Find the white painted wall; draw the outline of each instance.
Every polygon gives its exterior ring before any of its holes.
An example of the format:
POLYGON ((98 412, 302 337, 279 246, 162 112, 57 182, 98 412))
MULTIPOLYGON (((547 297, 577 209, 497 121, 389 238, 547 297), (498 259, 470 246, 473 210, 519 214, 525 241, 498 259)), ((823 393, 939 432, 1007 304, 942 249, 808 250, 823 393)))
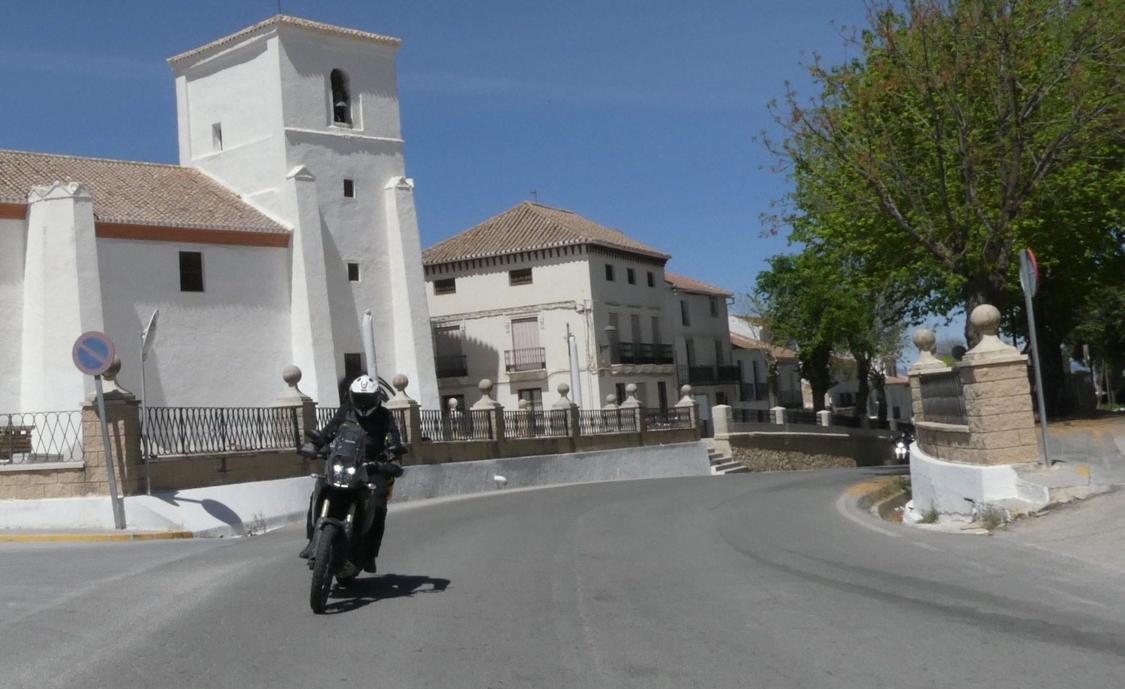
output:
POLYGON ((545 407, 557 400, 556 388, 559 382, 569 382, 569 355, 565 338, 568 325, 577 338, 585 406, 590 407, 596 393, 596 376, 591 374, 590 310, 585 306, 590 300, 588 269, 583 256, 566 256, 538 261, 515 261, 490 268, 431 276, 426 283, 433 325, 458 325, 463 329, 462 340, 468 371, 464 379, 439 379, 442 400, 452 395, 464 395, 467 406, 479 399, 478 382, 485 377, 495 382, 494 397, 508 408, 516 408, 518 389, 541 388, 545 407), (523 380, 513 382, 504 367, 504 351, 512 349, 511 320, 530 317, 539 318, 539 344, 545 349, 546 373, 544 378, 533 378, 531 374, 515 375, 523 380), (510 286, 509 270, 532 267, 532 284, 510 286), (456 293, 434 295, 432 279, 456 279, 456 293))
MULTIPOLYGON (((315 177, 319 214, 318 227, 305 229, 322 240, 336 375, 344 374, 344 353, 363 351, 359 324, 365 309, 374 313, 378 370, 386 379, 400 371, 412 378, 408 392, 423 404, 437 405, 428 309, 422 286, 420 245, 412 198, 402 198, 389 209, 383 188, 405 176, 399 118, 394 47, 290 26, 281 26, 262 31, 220 51, 177 63, 177 92, 181 132, 181 160, 205 171, 290 227, 302 221, 299 204, 285 176, 302 165, 315 177), (333 124, 329 75, 334 68, 346 72, 353 108, 353 127, 333 124), (196 150, 210 146, 211 123, 227 117, 233 130, 229 145, 224 123, 224 151, 198 156, 196 150), (256 98, 252 122, 227 110, 245 98, 256 98), (346 262, 359 262, 361 281, 347 282, 346 262), (355 180, 355 199, 343 196, 343 179, 355 180), (410 284, 392 284, 393 275, 410 284), (387 218, 397 220, 392 231, 387 218)), ((317 380, 321 398, 331 393, 327 381, 317 380)))
POLYGON ((227 246, 109 239, 97 240, 106 332, 116 342, 123 365, 119 379, 124 387, 140 396, 140 379, 138 334, 155 308, 161 311, 158 329, 146 368, 148 403, 176 406, 257 406, 271 404, 287 388, 280 377, 281 369, 291 361, 289 318, 289 250, 283 248, 227 246), (199 251, 203 253, 204 292, 180 292, 179 251, 199 251))
POLYGON ((25 219, 0 219, 0 312, 3 316, 4 324, 0 329, 0 405, 0 413, 20 411, 22 316, 23 310, 24 261, 26 248, 27 226, 25 219))
POLYGON ((34 187, 29 195, 27 223, 28 229, 25 270, 21 341, 20 411, 61 411, 78 409, 93 390, 93 380, 75 370, 71 355, 73 343, 82 332, 104 329, 92 199, 82 185, 56 183, 45 187, 34 187))

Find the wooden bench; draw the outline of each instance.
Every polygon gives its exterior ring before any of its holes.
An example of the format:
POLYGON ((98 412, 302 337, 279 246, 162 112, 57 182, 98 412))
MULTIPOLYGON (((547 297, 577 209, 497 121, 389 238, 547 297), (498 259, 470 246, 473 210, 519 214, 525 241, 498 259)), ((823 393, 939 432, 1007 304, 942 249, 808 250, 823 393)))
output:
POLYGON ((12 460, 16 454, 29 454, 32 450, 32 433, 34 426, 7 426, 0 426, 0 460, 12 460))

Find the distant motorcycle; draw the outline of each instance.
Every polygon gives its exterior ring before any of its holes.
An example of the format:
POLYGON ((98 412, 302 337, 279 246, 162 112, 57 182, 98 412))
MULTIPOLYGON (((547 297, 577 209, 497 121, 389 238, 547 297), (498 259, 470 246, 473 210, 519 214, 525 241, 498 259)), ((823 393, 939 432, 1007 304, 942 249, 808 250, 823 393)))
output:
POLYGON ((910 447, 914 439, 912 434, 907 431, 902 431, 894 435, 892 439, 894 443, 894 456, 897 462, 902 463, 909 461, 910 451, 910 447))
POLYGON ((402 445, 388 448, 383 454, 384 461, 373 462, 366 459, 366 433, 356 424, 344 424, 330 444, 322 445, 315 433, 308 434, 311 442, 300 449, 299 454, 309 458, 324 457, 324 484, 317 504, 311 557, 308 561, 311 570, 310 605, 315 614, 324 613, 334 578, 345 585, 358 575, 359 570, 354 563, 363 562, 363 547, 370 524, 370 509, 365 509, 373 494, 371 479, 377 472, 387 476, 392 490, 395 477, 401 476, 404 469, 391 461, 407 451, 402 445))

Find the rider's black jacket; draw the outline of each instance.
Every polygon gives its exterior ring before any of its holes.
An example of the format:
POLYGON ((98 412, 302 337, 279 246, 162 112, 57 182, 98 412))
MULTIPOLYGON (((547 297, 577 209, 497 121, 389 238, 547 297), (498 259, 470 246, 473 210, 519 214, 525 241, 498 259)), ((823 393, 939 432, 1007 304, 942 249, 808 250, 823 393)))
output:
POLYGON ((392 413, 381 405, 366 416, 356 413, 349 403, 345 403, 325 426, 319 432, 322 445, 331 443, 342 424, 348 421, 356 421, 365 431, 371 440, 367 444, 367 461, 382 461, 384 449, 402 444, 401 438, 392 413))

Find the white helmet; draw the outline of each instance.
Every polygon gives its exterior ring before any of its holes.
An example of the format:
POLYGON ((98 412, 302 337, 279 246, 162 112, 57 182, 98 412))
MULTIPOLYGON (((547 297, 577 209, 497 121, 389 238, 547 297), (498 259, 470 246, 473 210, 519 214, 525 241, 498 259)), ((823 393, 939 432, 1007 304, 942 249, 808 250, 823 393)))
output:
POLYGON ((349 395, 353 409, 359 414, 364 416, 368 415, 381 405, 383 395, 377 382, 368 375, 364 374, 357 377, 351 384, 349 388, 349 395))

